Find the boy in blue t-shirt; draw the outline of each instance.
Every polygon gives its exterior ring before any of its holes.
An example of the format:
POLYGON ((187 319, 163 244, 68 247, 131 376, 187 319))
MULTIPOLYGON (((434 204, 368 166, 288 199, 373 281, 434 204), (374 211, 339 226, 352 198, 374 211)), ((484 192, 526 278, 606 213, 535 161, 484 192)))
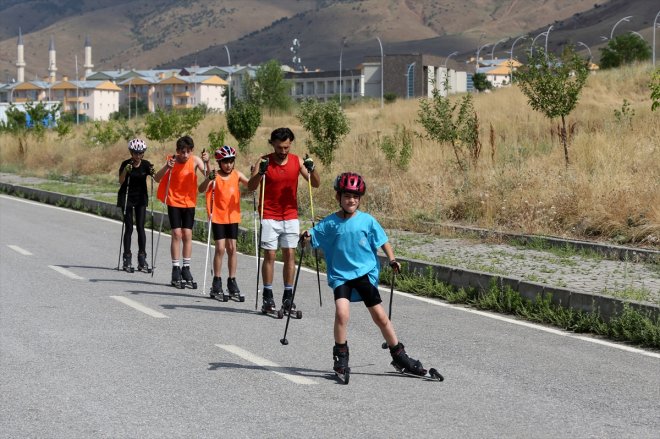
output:
POLYGON ((349 354, 347 342, 347 329, 350 313, 350 302, 363 301, 386 341, 393 359, 392 364, 398 369, 418 375, 427 374, 420 361, 409 358, 396 335, 393 326, 381 304, 382 301, 377 287, 380 267, 376 252, 380 246, 388 257, 390 267, 398 273, 401 265, 395 259, 392 247, 384 230, 373 216, 358 210, 361 196, 366 192, 366 184, 360 175, 353 173, 343 173, 335 179, 334 188, 341 209, 326 217, 310 230, 303 233, 305 239, 311 239, 312 246, 322 248, 326 259, 328 284, 334 291, 335 303, 335 314, 334 331, 335 345, 333 349, 334 371, 343 376, 351 370, 348 366, 349 354))

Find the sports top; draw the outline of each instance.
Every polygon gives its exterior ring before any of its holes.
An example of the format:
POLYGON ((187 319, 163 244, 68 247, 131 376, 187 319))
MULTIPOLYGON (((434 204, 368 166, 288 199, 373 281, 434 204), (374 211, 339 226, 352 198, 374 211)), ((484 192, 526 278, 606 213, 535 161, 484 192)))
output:
POLYGON ((213 183, 209 184, 206 193, 206 198, 207 214, 210 213, 211 199, 211 194, 213 194, 213 201, 212 222, 216 224, 229 224, 240 223, 241 219, 240 204, 239 176, 237 172, 231 172, 225 181, 219 174, 216 174, 215 183, 215 189, 212 191, 213 183))
POLYGON ((184 163, 175 162, 174 167, 168 170, 160 181, 157 196, 160 201, 165 202, 165 193, 169 179, 169 189, 166 202, 167 206, 187 208, 195 207, 197 198, 197 176, 195 170, 195 160, 191 157, 184 163))
POLYGON ((293 154, 288 154, 288 159, 286 164, 280 165, 275 162, 275 153, 268 154, 269 162, 267 171, 265 174, 265 188, 263 212, 263 219, 285 220, 298 219, 298 214, 297 197, 298 181, 300 170, 300 161, 299 157, 293 154))

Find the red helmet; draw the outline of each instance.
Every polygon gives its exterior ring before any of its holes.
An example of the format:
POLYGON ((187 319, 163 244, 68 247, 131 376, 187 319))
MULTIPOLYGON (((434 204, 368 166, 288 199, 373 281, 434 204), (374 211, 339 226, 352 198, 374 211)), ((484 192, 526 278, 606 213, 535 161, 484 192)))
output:
POLYGON ((366 192, 366 184, 363 178, 359 174, 350 172, 340 174, 335 180, 334 185, 334 190, 340 193, 346 192, 355 194, 361 196, 366 192))
POLYGON ((215 159, 219 161, 226 159, 233 158, 237 157, 236 156, 236 151, 233 147, 226 145, 215 151, 215 159))

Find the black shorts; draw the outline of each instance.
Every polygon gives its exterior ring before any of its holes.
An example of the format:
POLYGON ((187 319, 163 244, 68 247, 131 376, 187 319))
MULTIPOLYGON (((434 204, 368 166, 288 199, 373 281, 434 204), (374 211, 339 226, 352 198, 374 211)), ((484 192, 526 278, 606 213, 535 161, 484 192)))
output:
POLYGON ((212 223, 213 237, 215 241, 223 239, 232 239, 236 240, 238 237, 239 225, 238 223, 226 224, 220 224, 212 223))
POLYGON ((367 274, 366 274, 358 278, 351 280, 340 286, 334 289, 334 299, 345 298, 352 302, 363 301, 368 309, 383 302, 376 287, 372 285, 367 274))
POLYGON ((181 228, 193 230, 195 211, 195 207, 188 208, 176 207, 168 206, 168 216, 170 224, 171 229, 181 228))

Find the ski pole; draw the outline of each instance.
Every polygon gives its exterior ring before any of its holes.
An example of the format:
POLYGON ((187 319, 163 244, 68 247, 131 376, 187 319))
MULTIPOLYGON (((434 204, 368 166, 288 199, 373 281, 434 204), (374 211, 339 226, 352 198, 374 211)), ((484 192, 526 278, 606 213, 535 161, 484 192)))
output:
POLYGON ((127 203, 128 195, 130 184, 130 175, 128 175, 126 182, 126 188, 125 201, 123 210, 122 225, 120 239, 120 245, 119 250, 117 270, 120 271, 120 265, 122 249, 123 240, 125 223, 127 207, 127 203))
MULTIPOLYGON (((319 263, 318 256, 318 249, 314 247, 314 252, 316 265, 316 269, 318 289, 320 306, 322 307, 322 299, 320 283, 319 263)), ((308 185, 310 201, 311 218, 312 226, 313 227, 315 226, 314 215, 313 201, 311 181, 311 173, 308 179, 308 185)))
POLYGON ((151 209, 151 264, 152 270, 153 272, 154 256, 154 206, 153 191, 153 187, 154 179, 152 174, 151 179, 150 187, 151 209))
MULTIPOLYGON (((388 320, 390 320, 391 322, 392 305, 394 288, 396 272, 393 268, 392 270, 392 276, 390 292, 389 310, 388 315, 388 320)), ((387 342, 383 342, 382 346, 383 350, 388 348, 387 342)))
POLYGON ((257 256, 256 291, 255 306, 255 310, 257 310, 259 293, 259 279, 260 275, 261 253, 260 244, 262 236, 263 224, 264 197, 265 193, 265 175, 263 175, 261 181, 260 209, 260 218, 259 236, 257 250, 257 256))
MULTIPOLYGON (((291 302, 293 304, 295 300, 295 296, 301 268, 302 266, 302 261, 304 253, 304 245, 301 245, 301 242, 305 243, 302 237, 301 237, 298 244, 300 247, 300 256, 297 270, 296 274, 292 293, 291 302)), ((291 312, 287 312, 287 319, 283 338, 280 341, 282 345, 288 345, 288 341, 286 337, 287 332, 291 315, 291 312)))
MULTIPOLYGON (((256 190, 252 192, 253 200, 253 219, 254 229, 253 233, 254 237, 255 252, 255 256, 257 267, 257 277, 259 273, 259 253, 258 230, 258 226, 257 221, 258 215, 256 199, 256 190)), ((251 166, 250 173, 251 175, 253 171, 253 166, 251 166)), ((258 285, 257 288, 258 291, 258 285)))
POLYGON ((205 294, 206 288, 207 271, 209 258, 210 248, 210 243, 212 222, 212 218, 214 198, 215 184, 215 180, 214 180, 211 187, 211 195, 210 210, 208 222, 207 226, 208 232, 207 241, 207 245, 205 263, 204 276, 202 294, 203 295, 205 294))
MULTIPOLYGON (((163 224, 165 207, 167 206, 167 199, 168 195, 172 171, 171 167, 168 171, 168 178, 165 193, 163 206, 161 210, 161 217, 160 221, 159 232, 156 245, 156 257, 158 252, 160 239, 161 237, 163 224)), ((156 268, 152 263, 152 278, 156 268)), ((169 162, 170 157, 168 157, 169 162)))

